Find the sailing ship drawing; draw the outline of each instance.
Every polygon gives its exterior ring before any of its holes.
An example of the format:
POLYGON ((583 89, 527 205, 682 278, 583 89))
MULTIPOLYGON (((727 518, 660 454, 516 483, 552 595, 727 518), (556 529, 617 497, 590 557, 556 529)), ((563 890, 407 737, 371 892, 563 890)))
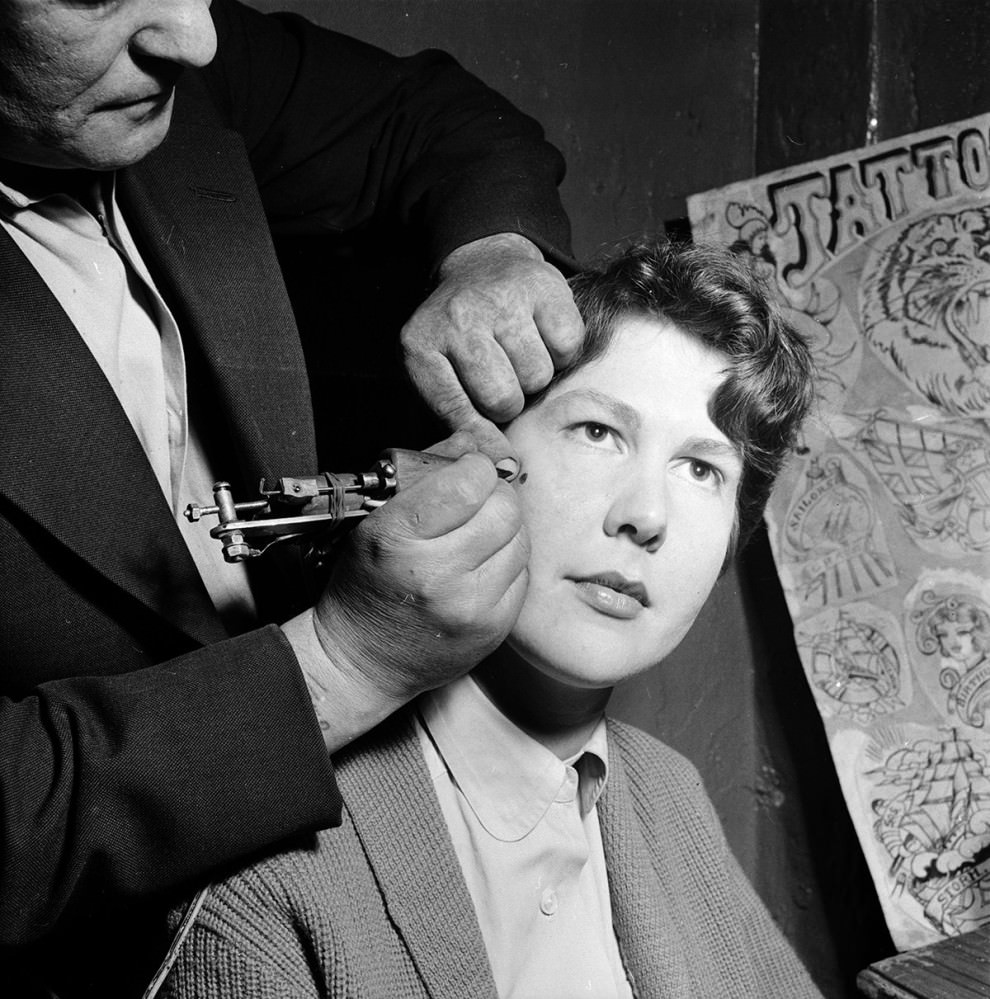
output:
POLYGON ((956 934, 981 924, 990 914, 990 779, 987 775, 987 755, 956 729, 942 729, 932 738, 911 739, 886 752, 879 765, 865 773, 873 782, 874 834, 889 858, 889 873, 895 893, 907 892, 917 901, 930 925, 943 934, 956 934))

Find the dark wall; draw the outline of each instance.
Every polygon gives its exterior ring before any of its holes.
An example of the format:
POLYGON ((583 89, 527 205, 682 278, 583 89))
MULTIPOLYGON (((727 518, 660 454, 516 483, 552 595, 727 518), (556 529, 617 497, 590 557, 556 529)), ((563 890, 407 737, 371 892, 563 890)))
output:
POLYGON ((662 229, 664 221, 684 214, 684 194, 748 174, 752 163, 755 74, 751 56, 756 36, 755 3, 748 0, 681 0, 661 2, 638 0, 266 0, 253 0, 252 6, 267 10, 289 9, 403 55, 432 46, 450 51, 469 69, 542 122, 552 142, 565 154, 569 168, 562 192, 573 222, 575 251, 586 257, 634 233, 662 229))
MULTIPOLYGON (((261 10, 288 9, 401 54, 427 47, 443 48, 538 119, 569 162, 562 194, 572 220, 576 253, 585 258, 640 232, 679 231, 687 194, 988 109, 990 79, 984 70, 990 33, 990 4, 960 0, 252 0, 261 10)), ((852 995, 855 972, 892 949, 842 800, 821 725, 793 648, 790 625, 765 538, 759 536, 723 579, 690 636, 659 669, 617 691, 612 711, 669 741, 698 764, 743 866, 829 997, 852 995)), ((333 468, 387 445, 423 446, 434 430, 408 395, 394 359, 395 329, 409 300, 426 286, 402 247, 372 247, 378 267, 369 273, 361 248, 289 244, 282 247, 306 323, 312 325, 333 287, 334 310, 354 322, 353 350, 328 356, 311 347, 325 432, 324 465, 333 468), (368 302, 388 305, 374 316, 368 302), (398 425, 410 436, 397 440, 398 425)))

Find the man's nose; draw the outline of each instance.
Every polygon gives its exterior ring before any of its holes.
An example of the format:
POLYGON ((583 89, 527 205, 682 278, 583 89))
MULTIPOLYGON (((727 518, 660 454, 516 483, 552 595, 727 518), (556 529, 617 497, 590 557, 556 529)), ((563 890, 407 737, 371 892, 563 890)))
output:
POLYGON ((667 530, 668 502, 665 480, 662 474, 637 474, 627 478, 619 486, 610 503, 604 526, 605 532, 610 537, 626 536, 635 543, 652 552, 658 550, 663 544, 667 530))
POLYGON ((211 0, 151 0, 148 4, 149 13, 144 24, 136 31, 130 43, 134 53, 192 68, 204 67, 212 60, 216 52, 217 41, 215 29, 209 8, 211 0))

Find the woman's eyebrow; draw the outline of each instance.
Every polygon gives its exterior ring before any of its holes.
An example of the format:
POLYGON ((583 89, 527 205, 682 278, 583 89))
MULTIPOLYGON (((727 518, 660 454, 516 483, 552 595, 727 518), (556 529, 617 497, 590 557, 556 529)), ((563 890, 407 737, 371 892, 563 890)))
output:
POLYGON ((702 456, 719 457, 725 459, 734 459, 741 464, 743 460, 741 449, 730 442, 706 437, 692 437, 685 442, 685 449, 702 456))
POLYGON ((609 412, 615 420, 632 430, 638 430, 641 425, 641 418, 639 412, 633 407, 609 394, 590 388, 576 388, 561 392, 557 397, 557 401, 564 401, 577 398, 589 400, 599 405, 609 412))

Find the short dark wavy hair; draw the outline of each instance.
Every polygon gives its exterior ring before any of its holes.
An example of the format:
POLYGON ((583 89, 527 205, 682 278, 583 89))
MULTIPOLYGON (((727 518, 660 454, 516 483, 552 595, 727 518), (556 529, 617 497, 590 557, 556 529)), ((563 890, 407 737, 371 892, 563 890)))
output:
POLYGON ((799 332, 785 320, 769 288, 752 267, 749 259, 721 247, 642 239, 569 280, 587 330, 585 342, 573 362, 555 376, 554 382, 605 352, 613 337, 618 321, 631 315, 661 319, 729 358, 729 374, 709 403, 712 421, 741 451, 744 466, 736 506, 736 522, 727 559, 748 540, 760 521, 776 477, 791 450, 814 399, 813 364, 809 347, 799 332))

